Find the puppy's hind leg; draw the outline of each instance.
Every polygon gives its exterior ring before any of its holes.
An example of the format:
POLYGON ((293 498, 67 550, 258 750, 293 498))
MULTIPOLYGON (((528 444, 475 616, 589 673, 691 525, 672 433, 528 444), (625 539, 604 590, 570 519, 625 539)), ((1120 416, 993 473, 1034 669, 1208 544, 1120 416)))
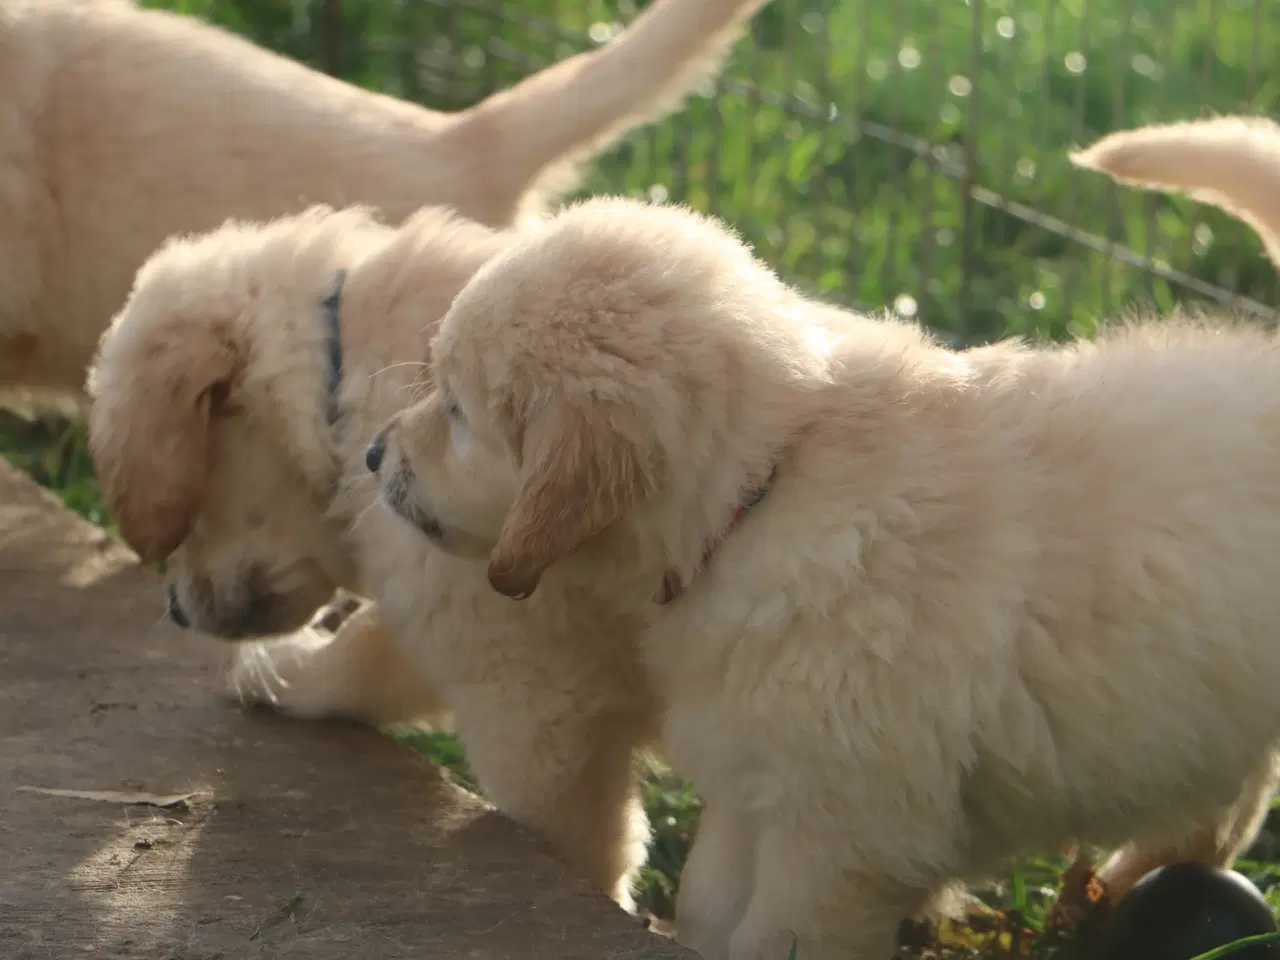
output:
POLYGON ((373 605, 369 605, 344 619, 334 637, 310 629, 279 639, 242 644, 236 648, 228 680, 230 692, 244 703, 265 703, 288 715, 306 719, 345 717, 380 727, 412 721, 439 721, 448 713, 433 686, 384 628, 373 605))
POLYGON ((775 823, 763 824, 756 847, 754 888, 746 912, 730 940, 728 960, 785 960, 792 955, 803 960, 889 960, 895 952, 901 922, 917 913, 930 901, 930 889, 908 885, 872 870, 859 870, 832 860, 831 840, 782 829, 775 823))
POLYGON ((1277 784, 1276 756, 1271 755, 1260 769, 1246 781, 1236 801, 1205 823, 1198 825, 1179 840, 1166 843, 1131 842, 1114 854, 1097 874, 1107 888, 1108 901, 1115 903, 1142 877, 1156 868, 1180 861, 1191 861, 1225 869, 1230 867, 1255 839, 1264 821, 1277 784))

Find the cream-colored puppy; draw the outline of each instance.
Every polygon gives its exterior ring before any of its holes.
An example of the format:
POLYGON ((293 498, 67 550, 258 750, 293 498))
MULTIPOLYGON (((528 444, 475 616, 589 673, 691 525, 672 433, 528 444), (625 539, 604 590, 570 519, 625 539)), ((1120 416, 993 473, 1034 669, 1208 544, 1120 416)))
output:
POLYGON ((1217 206, 1244 220, 1258 232, 1273 263, 1280 267, 1280 125, 1268 118, 1228 116, 1204 120, 1149 126, 1107 135, 1089 147, 1070 155, 1076 165, 1106 173, 1121 182, 1153 189, 1186 192, 1195 199, 1217 206))
POLYGON ((516 605, 488 588, 483 564, 447 557, 377 502, 377 488, 366 467, 366 446, 385 420, 412 400, 434 325, 475 270, 509 241, 505 235, 439 210, 423 210, 399 230, 378 226, 359 210, 315 210, 263 226, 231 224, 209 235, 170 242, 141 271, 133 294, 105 337, 91 379, 90 441, 104 496, 126 539, 146 561, 166 557, 170 613, 179 623, 232 640, 302 630, 313 611, 340 587, 377 601, 345 623, 330 642, 305 631, 284 641, 241 645, 232 679, 241 694, 299 716, 349 715, 377 724, 452 717, 480 785, 497 807, 546 836, 563 858, 626 906, 630 904, 629 879, 646 854, 647 826, 632 774, 632 753, 651 740, 658 721, 637 655, 636 625, 587 590, 543 591, 532 605, 516 605))
POLYGON ((1262 330, 1179 320, 1118 328, 1099 341, 1037 350, 1012 342, 956 353, 909 325, 839 313, 797 296, 716 223, 679 209, 600 199, 568 209, 489 261, 454 301, 432 344, 431 394, 390 423, 378 466, 382 495, 446 551, 487 555, 492 586, 515 599, 593 585, 620 613, 653 619, 643 645, 652 684, 664 706, 663 747, 707 800, 705 819, 681 883, 677 933, 707 958, 786 960, 794 942, 805 960, 883 960, 893 952, 896 927, 946 881, 987 873, 1018 853, 1056 850, 1066 841, 1180 847, 1190 834, 1234 824, 1242 801, 1269 790, 1280 723, 1280 592, 1280 346, 1262 330))
POLYGON ((459 114, 447 115, 357 89, 190 18, 135 7, 124 0, 0 0, 0 399, 19 406, 64 404, 81 399, 86 370, 103 330, 127 297, 135 272, 168 235, 213 229, 230 217, 261 220, 300 211, 312 203, 372 205, 395 223, 427 203, 447 204, 479 222, 504 227, 573 184, 570 170, 627 131, 671 108, 731 48, 743 21, 766 0, 657 0, 629 28, 606 46, 563 61, 459 114))

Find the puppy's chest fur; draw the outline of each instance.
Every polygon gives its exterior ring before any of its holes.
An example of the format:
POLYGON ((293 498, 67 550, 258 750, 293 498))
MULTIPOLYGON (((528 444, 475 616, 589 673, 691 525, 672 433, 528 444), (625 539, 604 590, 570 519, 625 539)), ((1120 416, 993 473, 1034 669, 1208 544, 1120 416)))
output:
POLYGON ((351 533, 365 589, 377 601, 380 614, 403 648, 439 686, 446 700, 465 693, 470 686, 492 685, 497 677, 541 687, 545 692, 567 689, 589 690, 613 713, 653 719, 655 730, 657 711, 639 654, 640 618, 622 615, 587 588, 551 583, 520 604, 498 594, 488 583, 485 563, 451 556, 427 542, 420 533, 379 503, 372 503, 351 533))

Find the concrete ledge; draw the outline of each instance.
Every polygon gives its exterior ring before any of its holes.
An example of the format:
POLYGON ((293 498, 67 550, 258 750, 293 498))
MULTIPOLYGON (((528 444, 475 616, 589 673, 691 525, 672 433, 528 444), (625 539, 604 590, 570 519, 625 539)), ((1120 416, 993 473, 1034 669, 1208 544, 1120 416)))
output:
POLYGON ((405 958, 690 958, 694 955, 655 935, 567 872, 533 837, 449 782, 434 764, 372 731, 336 724, 295 723, 264 712, 243 713, 220 697, 220 679, 227 652, 216 643, 183 635, 162 621, 157 579, 103 532, 72 515, 25 477, 0 462, 0 955, 10 960, 92 957, 192 960, 292 957, 314 960, 405 958))

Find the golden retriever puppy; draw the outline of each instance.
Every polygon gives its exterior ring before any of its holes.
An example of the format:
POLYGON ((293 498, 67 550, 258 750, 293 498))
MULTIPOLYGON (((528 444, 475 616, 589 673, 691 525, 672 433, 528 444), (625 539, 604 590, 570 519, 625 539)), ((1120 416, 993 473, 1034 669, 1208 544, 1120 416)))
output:
POLYGON ((1115 846, 1136 837, 1151 850, 1182 846, 1192 825, 1213 829, 1238 817, 1240 798, 1263 796, 1273 782, 1273 747, 1280 733, 1280 592, 1280 346, 1262 329, 1182 320, 1122 326, 1097 341, 1041 350, 1010 342, 959 353, 942 347, 912 325, 842 313, 808 301, 784 285, 718 224, 683 210, 599 199, 564 211, 488 261, 454 301, 431 345, 430 392, 380 433, 375 463, 383 497, 445 552, 486 557, 493 589, 517 600, 591 586, 619 612, 652 621, 641 643, 654 693, 663 705, 662 745, 676 767, 691 775, 708 806, 680 887, 677 934, 708 958, 785 960, 881 960, 892 955, 897 927, 946 882, 990 872, 1018 853, 1057 850, 1068 839, 1115 846))
POLYGON ((1107 173, 1120 182, 1159 190, 1186 192, 1195 199, 1221 208, 1245 221, 1258 232, 1273 263, 1280 267, 1280 125, 1268 118, 1229 116, 1203 120, 1151 126, 1109 134, 1089 147, 1070 155, 1077 166, 1107 173))
POLYGON ((425 209, 398 230, 380 226, 359 210, 316 209, 264 225, 230 224, 211 234, 172 241, 147 262, 126 305, 105 336, 91 376, 90 443, 105 500, 129 542, 145 561, 166 558, 169 613, 179 623, 233 641, 302 630, 288 640, 239 646, 231 682, 241 695, 298 716, 349 715, 380 725, 415 720, 454 721, 477 779, 489 798, 507 814, 544 834, 564 859, 627 907, 631 874, 644 860, 648 830, 632 773, 633 752, 651 740, 658 723, 638 657, 636 626, 588 590, 543 591, 535 603, 519 606, 489 589, 483 563, 447 557, 378 503, 378 488, 366 469, 367 444, 385 420, 412 400, 434 325, 475 270, 508 242, 507 236, 439 209, 425 209), (302 628, 338 587, 375 600, 327 640, 302 628))
POLYGON ((761 0, 657 0, 628 29, 603 47, 563 61, 459 114, 446 115, 348 85, 190 18, 136 7, 122 0, 0 0, 0 397, 13 406, 65 406, 82 398, 86 370, 102 332, 126 298, 138 267, 170 234, 211 230, 231 217, 258 221, 297 212, 314 203, 371 205, 395 222, 427 203, 446 204, 483 223, 503 227, 572 185, 571 168, 636 126, 667 111, 722 59, 761 0))

